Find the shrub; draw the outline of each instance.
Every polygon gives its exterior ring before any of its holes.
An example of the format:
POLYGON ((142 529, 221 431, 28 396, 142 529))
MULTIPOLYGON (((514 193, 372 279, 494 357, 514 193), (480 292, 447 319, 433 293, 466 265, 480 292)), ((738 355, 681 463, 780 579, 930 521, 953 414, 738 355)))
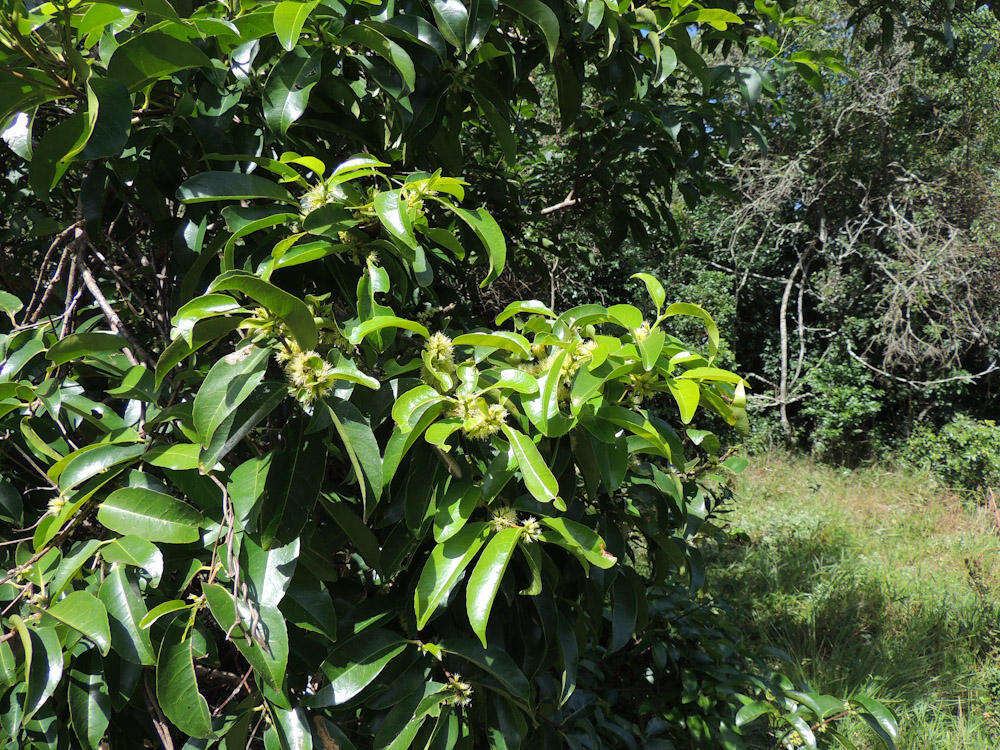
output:
MULTIPOLYGON (((651 711, 618 698, 601 677, 604 660, 641 666, 654 638, 669 637, 656 605, 657 587, 684 581, 697 591, 704 577, 696 537, 710 526, 712 486, 738 465, 703 426, 706 413, 733 427, 745 424, 744 381, 719 365, 720 331, 701 306, 668 300, 658 279, 639 273, 652 315, 630 304, 582 305, 559 312, 536 300, 512 301, 493 321, 457 290, 495 281, 507 263, 507 240, 493 215, 438 165, 460 163, 472 129, 513 158, 517 100, 536 96, 530 75, 540 68, 557 83, 560 114, 567 127, 577 120, 587 73, 602 105, 620 102, 628 121, 641 93, 665 85, 699 93, 683 136, 662 114, 661 177, 669 183, 704 151, 706 126, 733 104, 704 96, 714 80, 701 54, 747 48, 744 19, 725 8, 639 8, 540 2, 393 4, 322 2, 85 2, 15 4, 0 16, 4 137, 20 160, 3 174, 5 200, 26 223, 11 274, 25 294, 0 293, 9 324, 0 337, 0 427, 3 437, 0 723, 6 748, 176 746, 309 750, 313 747, 598 747, 640 743, 651 711), (678 317, 696 322, 696 342, 674 335, 678 317), (678 56, 695 75, 674 75, 678 56), (690 33, 707 29, 696 51, 690 33)), ((789 693, 768 696, 750 685, 733 727, 766 714, 806 736, 829 706, 789 693)), ((829 56, 799 51, 787 66, 813 76, 829 56)), ((731 69, 724 77, 758 99, 755 71, 731 69)), ((759 32, 779 27, 784 13, 759 3, 759 32)))
POLYGON ((939 429, 925 424, 917 428, 903 446, 901 453, 904 461, 928 471, 944 484, 952 488, 976 491, 1000 487, 1000 427, 993 420, 977 420, 965 415, 959 415, 939 429))

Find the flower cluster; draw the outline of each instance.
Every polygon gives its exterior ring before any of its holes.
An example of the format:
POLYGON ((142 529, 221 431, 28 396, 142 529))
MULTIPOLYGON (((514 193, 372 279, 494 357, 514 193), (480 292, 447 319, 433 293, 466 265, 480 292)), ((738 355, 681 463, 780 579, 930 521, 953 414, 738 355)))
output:
POLYGON ((334 389, 337 379, 332 366, 315 351, 303 351, 299 350, 287 356, 284 366, 286 376, 289 382, 289 393, 306 407, 329 393, 334 389))
POLYGON ((633 403, 637 405, 641 403, 647 398, 653 396, 656 392, 654 385, 658 379, 656 372, 638 372, 629 375, 629 386, 633 403))
POLYGON ((473 692, 472 685, 461 680, 461 676, 457 673, 449 677, 448 682, 443 690, 449 694, 441 703, 457 707, 464 707, 470 705, 473 692))
POLYGON ((542 536, 542 529, 536 518, 530 515, 522 524, 523 534, 525 541, 534 542, 541 540, 542 536))
POLYGON ((516 511, 512 508, 508 506, 502 506, 494 511, 489 522, 494 531, 499 531, 503 529, 516 527, 519 526, 516 511))

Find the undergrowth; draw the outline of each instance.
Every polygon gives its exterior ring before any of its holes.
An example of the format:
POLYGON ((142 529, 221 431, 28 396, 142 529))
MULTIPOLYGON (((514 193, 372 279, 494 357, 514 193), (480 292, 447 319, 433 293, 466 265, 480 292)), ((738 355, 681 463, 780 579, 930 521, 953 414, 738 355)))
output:
MULTIPOLYGON (((709 587, 730 602, 742 632, 755 647, 784 651, 792 660, 783 668, 818 690, 845 696, 862 688, 892 707, 900 717, 900 748, 953 750, 1000 747, 1000 537, 997 514, 985 508, 973 508, 926 477, 909 469, 869 468, 845 471, 776 452, 756 457, 738 483, 736 510, 726 516, 733 534, 729 541, 711 552, 718 565, 709 587)), ((860 749, 872 747, 860 727, 847 733, 860 749)))

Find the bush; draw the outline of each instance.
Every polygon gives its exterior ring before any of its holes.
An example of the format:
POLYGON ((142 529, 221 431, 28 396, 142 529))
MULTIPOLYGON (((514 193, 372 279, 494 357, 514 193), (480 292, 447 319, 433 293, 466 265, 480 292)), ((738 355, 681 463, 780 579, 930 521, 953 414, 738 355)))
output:
MULTIPOLYGON (((671 303, 657 278, 635 274, 650 304, 581 305, 559 312, 536 300, 513 300, 494 318, 470 291, 494 282, 507 265, 508 245, 497 218, 518 227, 520 206, 490 213, 482 195, 438 166, 460 163, 472 130, 513 161, 519 102, 537 96, 529 74, 554 78, 565 128, 579 118, 583 89, 631 114, 643 93, 666 85, 670 102, 698 90, 689 138, 661 116, 661 180, 703 163, 709 121, 744 104, 703 96, 718 84, 701 55, 748 49, 748 34, 780 28, 782 13, 764 3, 740 16, 724 8, 579 6, 574 2, 442 3, 243 2, 234 4, 148 0, 124 5, 86 1, 63 5, 14 2, 0 17, 4 137, 19 161, 3 171, 5 212, 19 215, 13 290, 0 293, 0 430, 2 434, 0 712, 3 749, 164 746, 280 749, 637 746, 657 710, 622 699, 603 678, 606 662, 640 669, 672 620, 657 609, 658 590, 681 581, 697 592, 705 578, 697 540, 712 524, 711 489, 739 464, 703 426, 706 413, 725 426, 745 426, 745 382, 719 365, 720 332, 713 318, 693 302, 671 303), (695 341, 676 335, 678 319, 694 322, 695 341), (675 74, 678 56, 695 76, 675 74)), ((727 703, 713 697, 712 717, 741 710, 731 727, 765 716, 807 738, 830 704, 752 688, 727 703)), ((814 72, 828 58, 797 50, 787 69, 814 72)), ((692 675, 663 669, 665 683, 697 695, 692 675)), ((725 80, 761 94, 753 71, 732 69, 725 80)), ((492 175, 501 161, 490 154, 478 167, 492 175)))
POLYGON ((901 456, 906 462, 928 471, 944 484, 953 488, 977 492, 1000 487, 1000 427, 993 420, 977 420, 965 415, 959 415, 939 429, 925 424, 917 428, 903 446, 901 456))

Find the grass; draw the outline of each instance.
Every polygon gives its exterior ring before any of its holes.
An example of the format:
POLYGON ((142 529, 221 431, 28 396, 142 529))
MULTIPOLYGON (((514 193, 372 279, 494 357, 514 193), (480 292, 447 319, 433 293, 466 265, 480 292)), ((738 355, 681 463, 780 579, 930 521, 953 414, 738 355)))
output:
MULTIPOLYGON (((863 688, 890 706, 901 719, 901 748, 958 750, 1000 747, 1000 536, 997 516, 967 503, 914 472, 876 468, 844 470, 777 453, 756 457, 738 482, 739 501, 726 518, 735 536, 713 552, 711 588, 729 599, 744 632, 756 648, 778 648, 792 658, 782 669, 821 691, 844 696, 863 688)), ((861 726, 845 728, 859 748, 874 747, 861 726)))

